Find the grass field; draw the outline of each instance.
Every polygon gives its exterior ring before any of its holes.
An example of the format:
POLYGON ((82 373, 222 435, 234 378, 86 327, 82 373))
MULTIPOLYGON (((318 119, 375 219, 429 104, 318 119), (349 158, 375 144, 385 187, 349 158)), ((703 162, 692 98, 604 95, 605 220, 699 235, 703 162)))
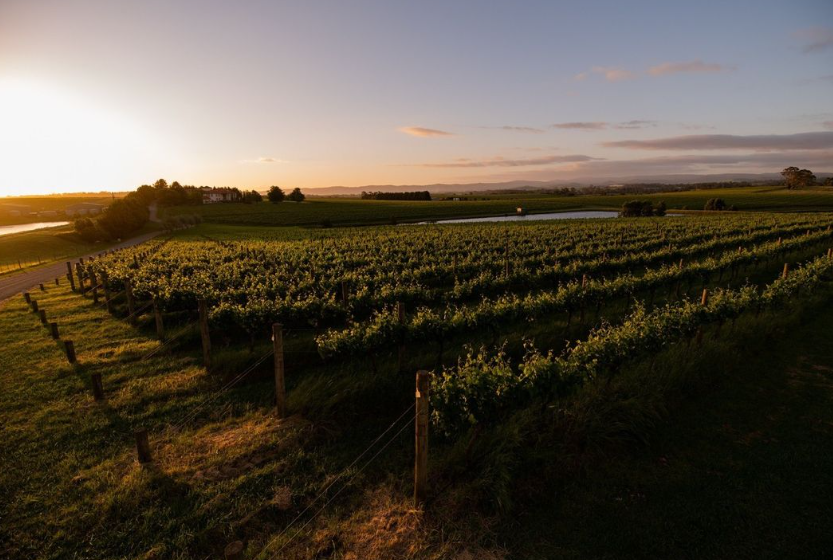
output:
MULTIPOLYGON (((113 200, 113 194, 60 194, 62 195, 40 196, 0 197, 0 225, 24 223, 35 221, 65 220, 66 218, 63 214, 64 209, 70 205, 82 203, 93 203, 107 205, 113 200), (30 212, 53 211, 59 212, 59 216, 47 217, 32 217, 26 216, 14 217, 3 214, 2 209, 4 204, 24 205, 29 207, 30 212)), ((125 193, 119 193, 114 196, 121 196, 125 193)))
MULTIPOLYGON (((202 368, 199 333, 191 311, 169 309, 163 318, 168 343, 156 341, 153 315, 142 313, 136 327, 125 322, 125 301, 117 299, 114 316, 63 285, 31 293, 65 340, 73 340, 79 361, 73 367, 20 296, 0 304, 0 330, 5 336, 0 358, 0 494, 0 553, 1 557, 195 559, 221 557, 226 543, 244 541, 247 558, 466 559, 559 558, 821 558, 831 543, 826 527, 833 516, 833 485, 821 473, 833 470, 833 347, 828 334, 833 324, 833 288, 828 279, 821 288, 783 306, 704 328, 702 345, 671 340, 652 356, 623 364, 612 377, 592 380, 554 405, 532 406, 501 416, 501 422, 451 438, 431 432, 430 498, 423 514, 412 506, 413 427, 402 411, 414 402, 413 371, 437 364, 433 342, 410 348, 400 374, 395 348, 359 358, 323 362, 313 349, 311 329, 287 327, 284 342, 289 419, 275 418, 271 343, 265 335, 245 344, 228 332, 214 332, 211 373, 202 368), (133 430, 147 427, 155 463, 144 468, 136 463, 133 430), (379 454, 360 455, 388 427, 400 427, 379 454), (101 374, 106 400, 95 403, 91 395, 91 374, 101 374), (306 525, 284 532, 298 515, 306 525)), ((562 348, 566 340, 582 340, 599 323, 622 324, 629 297, 606 301, 601 317, 554 316, 502 325, 501 338, 512 360, 522 360, 526 339, 543 348, 562 348)), ((321 230, 209 224, 177 232, 164 247, 212 240, 264 239, 288 250, 289 242, 353 236, 369 244, 373 230, 400 231, 396 228, 321 230)), ((772 282, 786 261, 794 266, 829 249, 829 237, 735 273, 703 278, 709 289, 772 282)), ((452 367, 467 347, 494 344, 492 332, 484 328, 445 339, 445 366, 452 367)), ((634 222, 634 230, 675 223, 681 227, 727 220, 695 217, 634 222)), ((678 299, 670 285, 654 301, 660 307, 678 299)), ((487 231, 485 226, 439 226, 452 232, 487 231)), ((691 281, 683 293, 697 293, 700 283, 691 281)), ((543 226, 517 225, 518 233, 543 226)), ((805 238, 803 226, 792 237, 805 238)))
MULTIPOLYGON (((84 241, 75 233, 72 225, 66 225, 23 233, 0 236, 0 275, 13 274, 21 270, 35 267, 97 251, 101 251, 113 244, 105 243, 89 243, 84 241)), ((149 224, 136 235, 152 230, 155 224, 149 224)))
POLYGON ((669 209, 702 210, 708 199, 718 197, 742 211, 833 211, 833 189, 821 188, 793 191, 778 187, 743 187, 738 188, 641 195, 579 196, 571 197, 531 195, 492 195, 487 200, 415 202, 403 201, 377 201, 353 199, 309 199, 302 203, 215 204, 196 207, 183 207, 167 209, 170 214, 199 214, 207 221, 217 223, 255 225, 319 227, 326 222, 335 225, 385 224, 468 217, 514 214, 518 205, 532 213, 564 211, 584 209, 619 210, 624 202, 636 200, 664 201, 669 209))

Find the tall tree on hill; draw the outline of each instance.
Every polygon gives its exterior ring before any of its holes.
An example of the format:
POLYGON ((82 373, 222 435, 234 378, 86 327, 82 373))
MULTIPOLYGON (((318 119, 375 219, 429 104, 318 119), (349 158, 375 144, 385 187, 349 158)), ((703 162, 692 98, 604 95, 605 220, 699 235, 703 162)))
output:
POLYGON ((808 169, 800 169, 797 167, 792 166, 784 169, 780 174, 784 177, 785 183, 788 189, 795 189, 810 186, 814 184, 816 180, 816 176, 808 169))
POLYGON ((295 202, 301 202, 305 200, 305 196, 297 186, 288 196, 287 198, 295 202))
POLYGON ((273 203, 277 203, 281 202, 285 199, 285 195, 282 189, 278 186, 271 186, 267 194, 269 201, 273 203))

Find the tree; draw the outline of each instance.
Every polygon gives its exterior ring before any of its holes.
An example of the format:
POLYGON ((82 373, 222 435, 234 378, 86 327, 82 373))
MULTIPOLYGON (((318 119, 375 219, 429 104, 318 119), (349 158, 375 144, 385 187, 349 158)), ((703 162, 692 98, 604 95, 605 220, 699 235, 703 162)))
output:
POLYGON ((833 177, 828 177, 824 180, 823 185, 826 186, 833 186, 833 177))
POLYGON ((262 196, 255 190, 251 190, 253 191, 248 191, 243 193, 243 201, 246 203, 254 203, 262 201, 262 196))
POLYGON ((90 243, 102 240, 103 234, 94 221, 87 217, 76 218, 74 225, 75 230, 83 240, 90 243))
POLYGON ((287 198, 295 202, 302 202, 305 198, 305 196, 297 186, 288 196, 287 198))
POLYGON ((268 192, 267 196, 270 202, 277 203, 281 202, 285 199, 285 195, 282 189, 278 186, 271 186, 268 192))
POLYGON ((666 210, 667 208, 665 203, 661 201, 653 207, 653 214, 656 216, 665 216, 666 214, 666 210))
POLYGON ((794 166, 785 168, 781 173, 784 178, 787 189, 794 189, 811 186, 816 182, 816 177, 809 169, 800 169, 794 166))
POLYGON ((159 179, 154 183, 153 187, 158 190, 163 190, 168 188, 167 180, 163 179, 159 179))
POLYGON ((720 198, 712 198, 707 201, 704 208, 707 211, 721 211, 726 209, 726 204, 724 200, 720 198))
POLYGON ((149 213, 147 208, 139 201, 134 198, 126 198, 118 199, 108 206, 102 215, 98 220, 98 225, 111 239, 120 238, 124 238, 138 230, 145 225, 149 218, 149 213))

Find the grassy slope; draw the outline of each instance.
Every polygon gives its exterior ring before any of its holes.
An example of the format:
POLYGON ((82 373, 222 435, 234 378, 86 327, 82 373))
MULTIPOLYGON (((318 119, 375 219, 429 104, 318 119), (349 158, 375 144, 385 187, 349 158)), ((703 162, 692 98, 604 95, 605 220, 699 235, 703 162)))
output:
MULTIPOLYGON (((583 475, 557 480, 517 509, 524 512, 502 528, 500 538, 516 558, 820 558, 833 551, 833 477, 833 378, 833 306, 805 307, 803 315, 785 313, 772 316, 768 327, 737 333, 732 341, 710 341, 698 355, 672 360, 660 382, 674 377, 670 419, 652 431, 648 446, 631 441, 624 452, 598 457, 583 475)), ((630 383, 657 383, 661 362, 652 373, 636 371, 630 383)))
MULTIPOLYGON (((88 243, 84 241, 75 233, 72 225, 68 225, 29 232, 0 236, 0 275, 7 274, 12 274, 20 270, 18 263, 18 259, 23 268, 30 268, 60 260, 74 257, 97 251, 102 251, 112 245, 111 243, 88 243)), ((158 226, 149 222, 137 235, 151 231, 158 226)))
POLYGON ((334 225, 356 225, 441 219, 445 218, 513 214, 517 206, 522 206, 530 212, 566 211, 580 209, 606 209, 618 210, 624 202, 635 199, 665 202, 670 209, 702 209, 709 198, 719 197, 743 210, 822 210, 833 211, 833 189, 820 189, 789 191, 783 188, 763 187, 744 187, 740 188, 643 195, 585 196, 565 197, 532 195, 490 196, 487 200, 415 202, 399 201, 366 201, 354 199, 312 199, 300 204, 288 202, 273 204, 266 202, 255 204, 222 204, 166 209, 173 214, 201 214, 206 221, 219 223, 281 226, 320 226, 323 220, 328 220, 334 225))

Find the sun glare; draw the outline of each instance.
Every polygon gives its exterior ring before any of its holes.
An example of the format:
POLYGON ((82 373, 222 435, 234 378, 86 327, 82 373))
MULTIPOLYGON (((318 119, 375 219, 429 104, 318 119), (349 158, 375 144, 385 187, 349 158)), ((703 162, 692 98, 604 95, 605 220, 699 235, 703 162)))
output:
POLYGON ((119 112, 98 106, 92 101, 47 85, 15 79, 0 79, 0 167, 3 171, 0 177, 0 195, 6 195, 110 189, 117 190, 132 186, 131 180, 139 180, 160 156, 163 148, 143 128, 119 112))

